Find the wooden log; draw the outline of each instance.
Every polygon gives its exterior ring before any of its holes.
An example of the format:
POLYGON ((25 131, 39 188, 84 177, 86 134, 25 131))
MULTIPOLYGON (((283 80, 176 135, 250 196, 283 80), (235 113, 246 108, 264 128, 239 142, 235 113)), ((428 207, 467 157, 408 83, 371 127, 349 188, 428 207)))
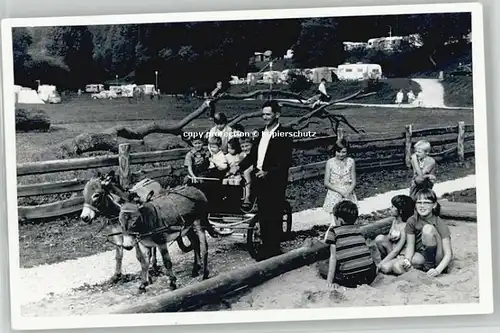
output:
POLYGON ((439 202, 441 206, 441 210, 440 215, 443 219, 448 219, 468 221, 477 221, 477 208, 476 204, 471 203, 453 202, 445 200, 440 200, 439 202))
POLYGON ((119 145, 119 177, 121 187, 126 190, 130 187, 131 180, 130 169, 130 144, 123 143, 119 145))
POLYGON ((411 124, 405 126, 405 162, 407 167, 410 168, 411 166, 412 143, 412 126, 411 124))
POLYGON ((24 185, 17 185, 17 197, 24 197, 42 195, 57 194, 71 192, 81 191, 84 187, 87 180, 81 180, 75 179, 71 180, 54 182, 34 184, 24 185))
POLYGON ((179 160, 184 159, 186 154, 191 148, 178 148, 176 149, 157 151, 136 153, 130 154, 130 164, 141 164, 161 162, 179 160))
POLYGON ((283 254, 248 266, 240 269, 221 274, 207 280, 156 296, 150 298, 146 301, 134 306, 119 308, 110 313, 117 314, 148 313, 171 312, 175 312, 183 310, 190 310, 212 302, 218 300, 225 295, 239 289, 247 287, 253 287, 280 275, 303 266, 312 264, 317 261, 328 258, 329 254, 329 249, 327 245, 315 239, 308 239, 302 247, 283 254))
POLYGON ((370 239, 375 239, 376 236, 380 234, 386 234, 389 232, 393 219, 393 217, 389 217, 361 226, 361 231, 365 238, 370 239))
POLYGON ((18 207, 18 220, 32 220, 50 218, 62 216, 69 214, 78 212, 82 209, 84 201, 82 196, 78 197, 65 200, 47 204, 35 206, 24 206, 18 207))
POLYGON ((460 161, 464 161, 464 145, 465 127, 465 123, 462 121, 461 120, 458 124, 458 128, 457 147, 457 152, 459 160, 460 161))
POLYGON ((473 134, 474 130, 474 126, 473 124, 471 125, 465 125, 465 132, 469 133, 472 132, 473 134))
POLYGON ((78 158, 62 160, 57 160, 38 162, 33 162, 17 164, 17 176, 21 176, 37 174, 42 174, 76 170, 116 166, 118 165, 118 155, 111 155, 109 156, 103 156, 83 158, 78 158))
POLYGON ((364 134, 349 134, 348 137, 349 143, 350 145, 367 143, 371 142, 380 141, 388 141, 401 140, 405 138, 404 133, 368 133, 364 134))

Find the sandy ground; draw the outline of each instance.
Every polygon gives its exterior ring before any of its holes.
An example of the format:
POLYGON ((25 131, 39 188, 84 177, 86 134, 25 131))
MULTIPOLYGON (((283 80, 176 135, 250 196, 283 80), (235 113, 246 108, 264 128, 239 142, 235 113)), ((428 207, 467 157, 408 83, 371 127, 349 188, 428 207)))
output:
POLYGON ((452 234, 452 244, 455 257, 451 265, 451 271, 436 278, 428 278, 424 272, 412 270, 399 277, 384 275, 380 274, 370 286, 364 285, 355 289, 341 288, 335 291, 329 291, 326 287, 326 282, 318 275, 316 265, 308 266, 285 274, 256 287, 233 303, 231 310, 250 310, 304 308, 363 306, 373 306, 460 303, 474 303, 479 301, 479 289, 477 269, 477 233, 475 224, 459 222, 454 223, 450 221, 449 223, 452 234))
MULTIPOLYGON (((413 270, 399 277, 379 275, 371 286, 362 286, 355 289, 342 288, 331 292, 327 290, 325 281, 317 273, 316 264, 291 271, 254 288, 246 293, 220 300, 201 309, 205 311, 224 310, 251 310, 354 306, 372 306, 416 304, 468 303, 478 302, 479 298, 477 267, 477 239, 476 224, 460 222, 448 221, 452 235, 452 243, 455 256, 450 273, 434 278, 429 278, 422 272, 413 270)), ((118 308, 147 300, 152 296, 168 291, 168 281, 164 275, 156 277, 153 285, 143 295, 137 292, 138 281, 136 275, 129 274, 125 277, 121 283, 112 285, 107 283, 92 285, 87 284, 60 295, 50 295, 39 301, 22 305, 22 315, 29 317, 62 316, 100 314, 106 314, 118 308)), ((211 277, 219 273, 236 269, 254 262, 239 244, 222 243, 210 251, 211 277)), ((191 254, 187 254, 174 260, 174 270, 179 280, 179 287, 196 282, 199 278, 194 279, 189 276, 191 261, 191 254)), ((307 237, 299 237, 301 243, 307 237)), ((376 251, 372 244, 372 250, 376 251)))

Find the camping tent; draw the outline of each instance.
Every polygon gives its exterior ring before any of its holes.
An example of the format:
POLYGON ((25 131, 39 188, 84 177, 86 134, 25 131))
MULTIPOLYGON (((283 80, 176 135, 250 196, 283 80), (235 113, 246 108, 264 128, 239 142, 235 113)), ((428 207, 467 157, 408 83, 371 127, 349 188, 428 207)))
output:
POLYGON ((34 89, 21 87, 16 94, 15 98, 16 102, 16 103, 23 104, 45 104, 43 100, 40 97, 34 89))
POLYGON ((321 68, 316 68, 312 69, 312 79, 313 83, 317 84, 320 83, 323 78, 328 82, 332 82, 332 71, 327 67, 319 67, 321 68))
POLYGON ((38 94, 42 100, 46 103, 60 103, 61 99, 56 89, 56 85, 40 85, 38 88, 38 94))

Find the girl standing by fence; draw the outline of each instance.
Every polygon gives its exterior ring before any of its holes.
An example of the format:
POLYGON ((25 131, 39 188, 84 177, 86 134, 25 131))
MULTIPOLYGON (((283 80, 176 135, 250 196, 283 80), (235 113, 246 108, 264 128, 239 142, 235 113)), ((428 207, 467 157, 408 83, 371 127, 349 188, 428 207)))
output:
POLYGON ((347 156, 348 148, 348 143, 344 138, 336 142, 334 146, 334 157, 328 160, 326 164, 324 184, 328 191, 324 202, 323 209, 330 214, 332 223, 331 226, 336 226, 335 218, 333 214, 333 207, 339 202, 345 199, 353 202, 357 205, 357 198, 354 192, 356 181, 355 162, 353 158, 347 156))

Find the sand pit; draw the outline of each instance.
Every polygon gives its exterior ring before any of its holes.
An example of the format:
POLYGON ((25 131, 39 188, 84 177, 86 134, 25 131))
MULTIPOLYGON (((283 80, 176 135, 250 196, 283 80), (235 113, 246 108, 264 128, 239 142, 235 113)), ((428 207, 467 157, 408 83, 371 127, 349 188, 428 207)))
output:
POLYGON ((399 277, 384 275, 380 274, 371 286, 362 286, 355 289, 341 288, 335 291, 329 291, 326 287, 326 281, 320 278, 315 265, 308 266, 285 274, 254 288, 250 291, 232 302, 231 310, 253 310, 276 309, 307 308, 364 306, 412 305, 458 303, 475 303, 479 301, 479 292, 477 256, 477 235, 476 224, 470 223, 448 221, 452 235, 452 243, 454 255, 454 259, 451 264, 451 271, 436 278, 429 278, 422 271, 413 270, 399 277))

